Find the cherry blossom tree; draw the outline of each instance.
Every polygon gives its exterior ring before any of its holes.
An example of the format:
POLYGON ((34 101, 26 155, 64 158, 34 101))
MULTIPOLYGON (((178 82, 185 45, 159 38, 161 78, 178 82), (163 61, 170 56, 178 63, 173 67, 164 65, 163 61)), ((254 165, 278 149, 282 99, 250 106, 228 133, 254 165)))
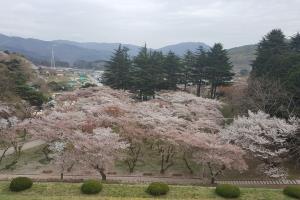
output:
POLYGON ((35 118, 26 120, 16 126, 19 128, 26 127, 32 136, 34 138, 41 139, 46 142, 46 145, 50 147, 52 152, 55 153, 53 162, 60 166, 61 172, 61 178, 66 169, 70 169, 75 163, 97 170, 101 175, 103 180, 106 178, 105 171, 115 159, 117 150, 127 148, 127 143, 117 134, 113 130, 116 121, 110 112, 118 112, 116 111, 105 111, 108 107, 108 103, 111 107, 113 97, 109 98, 102 96, 99 98, 87 90, 85 90, 60 96, 55 108, 45 110, 43 114, 35 118), (65 144, 65 148, 54 151, 53 144, 59 144, 65 144))
POLYGON ((296 167, 299 167, 300 165, 300 128, 299 126, 295 134, 290 136, 288 140, 288 144, 289 150, 290 159, 296 164, 296 167))
POLYGON ((159 153, 160 159, 160 173, 163 174, 171 167, 175 164, 174 161, 174 157, 176 154, 178 150, 177 148, 177 144, 175 142, 171 142, 167 140, 165 140, 161 138, 162 139, 156 139, 151 146, 152 146, 152 149, 159 153))
POLYGON ((9 148, 12 147, 14 148, 14 158, 12 162, 5 167, 9 168, 13 166, 17 163, 19 158, 20 158, 22 149, 28 137, 28 133, 26 129, 27 128, 21 129, 16 128, 16 126, 21 120, 16 117, 13 112, 12 108, 4 104, 0 104, 0 146, 2 153, 1 151, 0 163, 1 163, 5 156, 9 148))
POLYGON ((10 110, 8 106, 2 105, 0 105, 0 145, 1 152, 0 163, 0 165, 2 161, 5 157, 6 153, 11 146, 11 141, 7 132, 7 129, 11 128, 14 124, 18 121, 16 117, 10 117, 10 113, 9 115, 10 110))
POLYGON ((224 170, 228 169, 232 169, 237 170, 241 172, 247 169, 248 167, 244 159, 245 152, 240 148, 234 145, 229 144, 225 144, 220 140, 218 135, 214 135, 203 133, 190 134, 186 133, 187 134, 181 134, 173 135, 171 139, 178 142, 179 144, 188 145, 190 149, 190 153, 192 153, 192 157, 195 162, 202 165, 204 163, 206 164, 210 172, 210 179, 211 184, 214 184, 217 177, 222 174, 224 170))
POLYGON ((106 175, 105 170, 112 166, 113 166, 115 159, 120 155, 120 151, 128 147, 128 144, 121 139, 119 135, 113 132, 111 128, 97 128, 93 130, 93 135, 88 134, 84 134, 80 132, 77 132, 73 143, 77 151, 82 158, 80 160, 81 164, 82 164, 97 171, 102 176, 102 180, 106 180, 106 175))
POLYGON ((227 168, 231 168, 241 170, 246 168, 243 158, 243 151, 234 145, 222 144, 217 136, 223 125, 223 119, 220 108, 223 104, 215 100, 196 97, 185 92, 170 92, 164 91, 157 94, 157 98, 144 102, 135 102, 130 93, 111 89, 107 87, 93 87, 64 93, 56 98, 54 106, 44 110, 42 114, 30 119, 25 120, 17 125, 18 129, 25 128, 30 133, 32 138, 38 138, 44 140, 54 154, 53 161, 59 165, 62 173, 73 166, 74 162, 79 165, 87 167, 96 171, 105 179, 105 172, 113 166, 114 160, 122 158, 128 166, 129 172, 133 172, 136 165, 142 158, 145 141, 151 142, 152 149, 158 153, 161 165, 161 173, 165 172, 174 165, 174 156, 184 151, 192 153, 192 158, 198 163, 206 163, 210 167, 213 181, 227 168), (58 151, 53 148, 53 144, 63 144, 65 148, 58 151), (184 146, 189 148, 180 148, 184 146))
POLYGON ((228 143, 237 145, 251 153, 256 157, 261 159, 269 166, 268 170, 264 172, 271 177, 278 177, 286 175, 278 168, 278 164, 282 161, 283 157, 288 151, 287 145, 287 140, 291 135, 295 134, 299 121, 298 119, 291 118, 290 120, 280 119, 275 117, 271 117, 267 114, 261 111, 259 111, 256 113, 249 111, 248 116, 240 116, 234 120, 232 124, 228 126, 220 132, 220 136, 222 140, 228 143))
POLYGON ((50 144, 49 146, 49 150, 53 153, 52 157, 53 156, 54 163, 59 167, 60 173, 60 177, 62 181, 64 177, 64 173, 67 171, 71 171, 72 168, 76 162, 78 162, 79 155, 75 148, 73 144, 67 141, 56 141, 50 144))

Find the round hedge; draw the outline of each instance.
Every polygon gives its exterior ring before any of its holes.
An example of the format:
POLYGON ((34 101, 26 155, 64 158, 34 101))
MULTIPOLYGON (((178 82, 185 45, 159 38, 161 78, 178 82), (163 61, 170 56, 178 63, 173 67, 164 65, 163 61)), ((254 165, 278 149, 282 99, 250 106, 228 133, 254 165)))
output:
POLYGON ((300 199, 300 186, 288 186, 284 188, 283 193, 288 196, 300 199))
POLYGON ((102 189, 103 187, 101 182, 97 180, 89 180, 85 181, 82 185, 81 188, 82 193, 87 194, 95 194, 99 193, 102 189))
POLYGON ((16 192, 22 191, 28 189, 32 187, 33 183, 31 179, 26 177, 16 177, 18 178, 14 178, 11 182, 9 188, 11 191, 16 192))
POLYGON ((148 187, 146 191, 147 193, 154 196, 158 196, 167 194, 169 190, 169 186, 165 183, 159 182, 155 182, 151 183, 148 187))
POLYGON ((216 190, 215 190, 218 195, 225 198, 236 198, 240 196, 240 191, 239 187, 233 185, 225 184, 221 184, 216 187, 216 190))

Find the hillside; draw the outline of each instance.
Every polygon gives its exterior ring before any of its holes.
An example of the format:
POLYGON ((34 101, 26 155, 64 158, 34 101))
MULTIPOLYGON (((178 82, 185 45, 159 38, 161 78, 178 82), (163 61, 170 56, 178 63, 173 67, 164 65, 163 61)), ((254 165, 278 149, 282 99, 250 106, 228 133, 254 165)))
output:
POLYGON ((110 52, 97 50, 88 49, 72 45, 71 44, 57 43, 54 41, 46 41, 35 39, 30 39, 32 38, 27 39, 19 37, 10 37, 0 34, 0 50, 6 50, 19 53, 25 56, 32 61, 36 62, 37 61, 45 61, 43 60, 49 61, 50 59, 52 46, 54 48, 56 60, 65 61, 71 63, 77 60, 81 60, 92 61, 101 59, 105 59, 110 56, 110 52))
MULTIPOLYGON (((12 37, 0 34, 0 50, 7 50, 12 52, 16 52, 22 54, 32 61, 38 63, 44 63, 49 62, 51 55, 52 46, 56 55, 55 56, 57 61, 62 61, 67 62, 72 65, 76 62, 81 61, 89 61, 108 60, 112 54, 113 51, 118 47, 119 43, 101 43, 91 42, 83 43, 65 40, 46 41, 35 39, 29 38, 29 39, 18 37, 12 37)), ((181 56, 189 49, 193 51, 197 49, 199 46, 203 46, 204 50, 209 48, 209 46, 203 43, 181 43, 164 47, 156 50, 162 50, 165 54, 170 50, 181 56)), ((130 49, 129 54, 132 56, 136 56, 138 52, 141 47, 139 46, 128 44, 122 44, 126 47, 130 49)))
POLYGON ((251 64, 254 59, 255 59, 256 45, 246 45, 244 46, 236 47, 228 50, 228 54, 232 63, 234 66, 234 71, 238 73, 239 72, 242 70, 247 70, 249 73, 251 70, 251 64))
POLYGON ((32 63, 27 60, 23 57, 19 55, 15 54, 11 54, 0 52, 0 101, 6 103, 4 102, 11 103, 19 103, 23 100, 25 100, 29 103, 34 106, 42 106, 40 105, 47 100, 44 94, 48 93, 47 92, 47 88, 44 80, 40 78, 32 67, 33 67, 32 63))
POLYGON ((157 50, 164 52, 163 53, 165 54, 171 51, 175 52, 178 56, 183 56, 185 54, 187 50, 190 50, 194 52, 201 46, 206 51, 210 49, 210 48, 211 47, 206 44, 201 42, 182 42, 184 43, 173 44, 175 45, 170 45, 163 47, 157 50))
MULTIPOLYGON (((8 51, 20 53, 33 62, 37 64, 50 65, 51 50, 54 49, 56 61, 59 66, 65 66, 70 65, 77 68, 102 69, 104 61, 110 59, 113 51, 118 47, 119 43, 102 43, 90 42, 84 43, 72 41, 64 40, 45 41, 36 39, 16 37, 11 37, 1 34, 0 35, 0 50, 8 50, 8 51)), ((247 45, 230 49, 229 50, 229 55, 234 66, 234 71, 238 73, 243 70, 251 71, 251 63, 255 58, 255 51, 256 45, 247 45)), ((210 47, 204 43, 200 42, 182 42, 184 43, 173 44, 155 50, 161 51, 165 54, 171 51, 175 52, 178 56, 183 56, 187 50, 196 51, 201 46, 205 50, 209 50, 210 47)), ((141 47, 136 45, 128 44, 122 44, 129 49, 129 56, 136 56, 141 47)))

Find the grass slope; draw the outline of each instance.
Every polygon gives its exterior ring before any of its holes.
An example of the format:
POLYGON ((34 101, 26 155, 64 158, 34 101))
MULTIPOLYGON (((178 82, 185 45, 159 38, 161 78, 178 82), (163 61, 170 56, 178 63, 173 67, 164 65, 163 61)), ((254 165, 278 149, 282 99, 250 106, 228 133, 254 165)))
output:
POLYGON ((228 55, 230 58, 230 60, 234 66, 234 71, 237 72, 238 72, 243 69, 248 70, 250 73, 251 69, 251 64, 254 59, 255 61, 256 55, 255 57, 256 47, 258 46, 254 45, 244 45, 246 46, 236 47, 228 50, 228 55))
MULTIPOLYGON (((0 182, 0 200, 16 200, 20 199, 25 200, 70 200, 68 199, 77 200, 97 200, 101 199, 114 200, 118 199, 133 200, 143 199, 147 198, 156 199, 145 193, 146 185, 136 185, 114 184, 104 184, 103 190, 100 194, 88 196, 80 193, 80 184, 62 183, 35 183, 31 189, 17 193, 13 193, 8 190, 9 182, 0 182)), ((165 196, 158 198, 161 199, 199 199, 203 200, 222 199, 215 194, 213 188, 190 186, 170 186, 170 192, 165 196)), ((238 199, 245 200, 288 200, 293 199, 283 195, 282 190, 272 189, 261 189, 241 188, 241 197, 238 199)))

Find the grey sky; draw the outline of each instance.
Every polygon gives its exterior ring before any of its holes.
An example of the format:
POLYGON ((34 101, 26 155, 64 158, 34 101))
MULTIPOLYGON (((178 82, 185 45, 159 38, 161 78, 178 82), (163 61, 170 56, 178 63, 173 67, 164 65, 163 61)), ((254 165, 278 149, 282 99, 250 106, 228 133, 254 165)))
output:
POLYGON ((131 43, 141 45, 145 42, 151 47, 157 48, 168 44, 191 41, 205 42, 210 45, 216 42, 222 42, 228 48, 258 42, 262 36, 273 28, 281 28, 288 37, 300 30, 300 0, 0 0, 0 33, 25 37, 32 37, 46 40, 65 39, 78 41, 113 42, 131 43))

